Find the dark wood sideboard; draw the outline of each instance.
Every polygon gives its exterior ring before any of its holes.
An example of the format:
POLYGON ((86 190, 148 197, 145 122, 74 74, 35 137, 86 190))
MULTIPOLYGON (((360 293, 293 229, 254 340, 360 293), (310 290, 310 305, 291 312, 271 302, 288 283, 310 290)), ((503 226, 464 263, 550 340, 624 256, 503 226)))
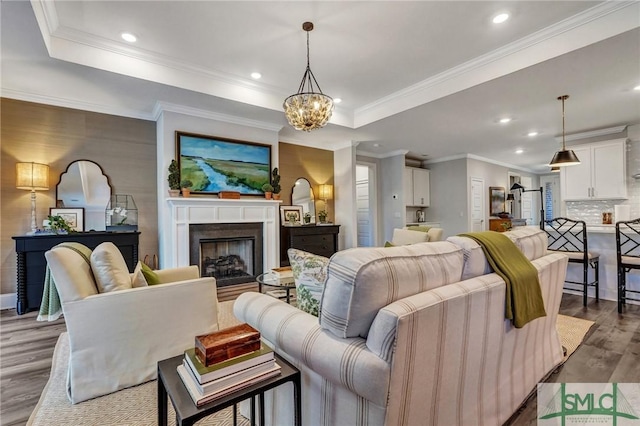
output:
POLYGON ((92 249, 104 242, 112 242, 119 248, 126 262, 130 272, 133 272, 138 260, 138 248, 140 232, 80 232, 64 235, 13 236, 17 254, 17 313, 21 315, 25 313, 39 308, 42 297, 46 267, 45 252, 57 244, 64 242, 78 242, 92 249))
POLYGON ((295 248, 319 255, 329 257, 338 250, 338 237, 340 225, 318 225, 314 226, 281 226, 281 237, 280 241, 281 253, 281 266, 289 266, 289 261, 287 251, 290 248, 295 248))

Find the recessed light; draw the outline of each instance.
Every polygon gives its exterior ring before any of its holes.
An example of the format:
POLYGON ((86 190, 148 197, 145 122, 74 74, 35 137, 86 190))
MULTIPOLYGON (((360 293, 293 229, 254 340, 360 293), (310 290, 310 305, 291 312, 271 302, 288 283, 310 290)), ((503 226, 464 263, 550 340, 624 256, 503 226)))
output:
POLYGON ((499 119, 499 121, 501 124, 505 124, 510 122, 511 120, 512 119, 508 117, 504 117, 504 118, 499 119))
POLYGON ((260 79, 262 77, 261 73, 257 72, 252 72, 251 75, 252 78, 258 80, 256 79, 260 79))
POLYGON ((380 144, 378 143, 374 143, 373 146, 376 147, 380 147, 380 144))
POLYGON ((342 102, 342 99, 340 98, 334 98, 333 102, 334 100, 334 104, 335 103, 337 104, 342 102))
POLYGON ((492 21, 493 23, 498 24, 502 23, 508 20, 509 18, 509 14, 507 13, 501 13, 497 15, 492 19, 492 21))
POLYGON ((126 32, 122 32, 121 35, 122 39, 128 42, 133 43, 137 41, 137 37, 134 34, 126 32))
POLYGON ((640 85, 639 85, 633 88, 635 89, 632 90, 639 91, 640 91, 640 85))
POLYGON ((518 149, 514 152, 517 154, 521 154, 525 151, 522 149, 518 149))
POLYGON ((529 138, 530 137, 533 137, 538 135, 538 132, 536 131, 532 131, 528 133, 529 138))

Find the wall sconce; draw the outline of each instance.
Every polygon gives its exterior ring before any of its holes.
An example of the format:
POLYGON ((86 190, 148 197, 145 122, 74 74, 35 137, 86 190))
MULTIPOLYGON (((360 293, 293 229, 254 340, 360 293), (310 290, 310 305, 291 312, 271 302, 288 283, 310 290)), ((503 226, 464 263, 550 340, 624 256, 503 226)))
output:
POLYGON ((49 190, 49 166, 44 164, 29 162, 27 163, 16 163, 16 189, 31 190, 31 232, 27 234, 30 235, 35 234, 37 229, 36 222, 36 190, 49 190))
POLYGON ((319 184, 318 198, 322 199, 324 201, 325 205, 325 209, 328 214, 328 205, 327 200, 333 199, 333 185, 329 184, 321 184, 320 186, 319 184))

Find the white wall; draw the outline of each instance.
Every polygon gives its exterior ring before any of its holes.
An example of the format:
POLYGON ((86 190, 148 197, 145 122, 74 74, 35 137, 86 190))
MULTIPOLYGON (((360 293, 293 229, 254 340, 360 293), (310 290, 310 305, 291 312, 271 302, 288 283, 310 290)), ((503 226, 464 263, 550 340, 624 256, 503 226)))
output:
POLYGON ((164 259, 169 259, 169 214, 167 201, 168 195, 167 169, 172 159, 177 158, 175 132, 181 131, 272 145, 271 154, 272 168, 278 166, 278 130, 271 130, 220 121, 212 119, 192 116, 164 110, 157 121, 157 164, 158 234, 160 253, 160 266, 164 268, 164 259))
POLYGON ((404 227, 405 217, 404 182, 405 154, 402 154, 382 159, 380 163, 380 172, 379 199, 382 205, 382 213, 381 218, 383 233, 383 240, 392 241, 393 229, 404 227))
POLYGON ((426 168, 430 169, 430 207, 425 210, 427 222, 439 222, 443 230, 444 238, 467 231, 469 210, 468 205, 467 160, 464 158, 443 162, 426 164, 426 168))
POLYGON ((357 247, 357 215, 355 174, 356 170, 356 163, 355 146, 351 146, 334 151, 334 178, 335 222, 340 225, 339 242, 339 249, 342 250, 348 248, 357 247))

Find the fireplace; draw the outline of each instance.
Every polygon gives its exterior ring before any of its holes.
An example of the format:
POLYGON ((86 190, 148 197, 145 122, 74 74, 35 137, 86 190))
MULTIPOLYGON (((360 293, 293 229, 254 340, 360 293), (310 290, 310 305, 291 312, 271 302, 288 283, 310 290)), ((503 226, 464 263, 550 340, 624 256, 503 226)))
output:
POLYGON ((216 282, 218 287, 255 281, 256 276, 263 271, 263 228, 262 223, 210 223, 208 224, 189 224, 189 230, 190 264, 199 266, 201 276, 212 276, 216 278, 216 282))

